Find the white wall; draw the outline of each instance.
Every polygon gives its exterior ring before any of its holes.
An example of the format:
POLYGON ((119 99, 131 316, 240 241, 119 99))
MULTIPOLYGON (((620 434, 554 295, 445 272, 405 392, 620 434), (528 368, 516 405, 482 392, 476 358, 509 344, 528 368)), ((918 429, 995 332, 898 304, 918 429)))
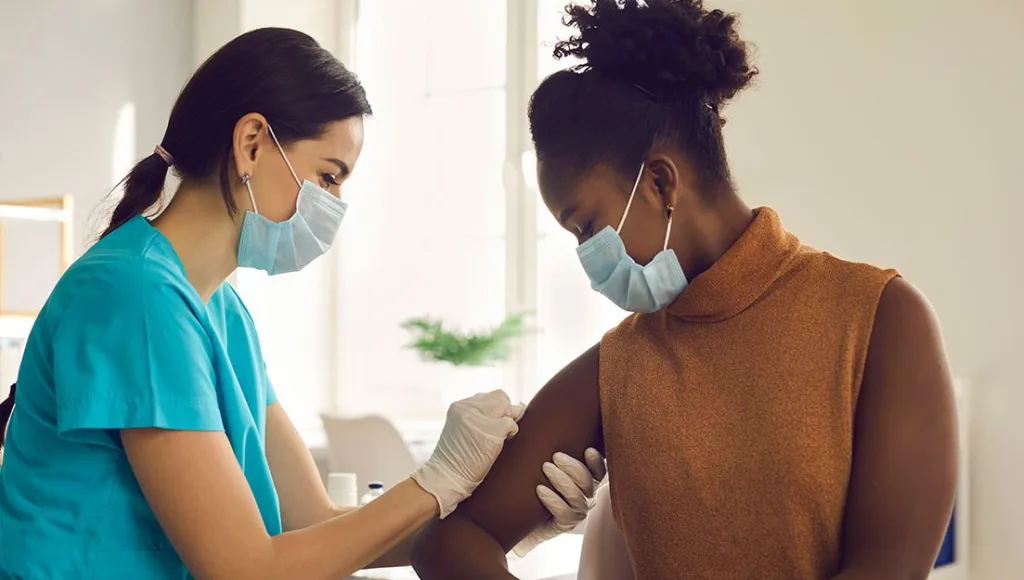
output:
MULTIPOLYGON (((3 0, 0 4, 0 200, 73 195, 75 200, 76 250, 80 252, 89 236, 87 229, 91 212, 138 157, 149 154, 164 132, 170 107, 191 69, 191 3, 179 0, 109 0, 82 2, 59 0, 3 0)), ((5 223, 6 306, 13 309, 39 308, 56 278, 58 258, 58 228, 54 225, 5 223)))
POLYGON ((1019 223, 1024 212, 1024 72, 1020 59, 1024 51, 1024 4, 1007 0, 977 0, 969 4, 948 0, 861 0, 853 2, 722 0, 713 5, 742 13, 744 36, 759 46, 760 85, 727 109, 727 136, 734 173, 743 194, 751 203, 772 205, 780 211, 787 225, 807 242, 848 258, 895 266, 929 296, 941 319, 954 372, 968 382, 972 399, 972 578, 999 580, 1024 577, 1024 369, 1019 362, 1024 342, 1024 263, 1019 223))

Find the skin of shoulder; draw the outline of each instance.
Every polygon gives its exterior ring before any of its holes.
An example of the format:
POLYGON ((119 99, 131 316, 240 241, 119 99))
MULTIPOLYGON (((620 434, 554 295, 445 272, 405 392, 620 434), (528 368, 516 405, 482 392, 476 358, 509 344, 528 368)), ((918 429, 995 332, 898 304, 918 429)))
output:
POLYGON ((869 578, 926 578, 933 564, 950 518, 956 488, 958 471, 958 429, 954 387, 937 317, 925 297, 907 281, 898 277, 888 283, 878 303, 855 417, 853 466, 845 520, 842 580, 869 578))

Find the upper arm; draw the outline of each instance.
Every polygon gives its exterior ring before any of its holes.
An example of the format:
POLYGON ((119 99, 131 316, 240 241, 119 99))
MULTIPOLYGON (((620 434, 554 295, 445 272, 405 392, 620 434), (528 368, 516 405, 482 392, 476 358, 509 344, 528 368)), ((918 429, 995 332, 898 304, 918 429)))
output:
POLYGON ((283 526, 286 531, 305 528, 337 515, 327 494, 310 452, 282 406, 275 402, 267 406, 266 443, 266 455, 275 487, 279 498, 283 526))
POLYGON ((270 569, 270 541, 254 497, 225 434, 220 432, 181 431, 148 428, 122 430, 121 439, 130 464, 148 503, 178 554, 195 578, 257 578, 270 569))
POLYGON ((936 316, 924 297, 906 281, 897 277, 888 284, 880 299, 871 338, 855 417, 853 467, 847 507, 844 547, 844 568, 883 575, 895 573, 907 577, 925 577, 933 564, 950 517, 958 474, 958 432, 952 380, 936 316))
POLYGON ((413 556, 419 573, 451 571, 447 566, 457 566, 464 570, 467 558, 485 558, 494 553, 479 548, 497 543, 504 554, 550 516, 536 495, 536 487, 547 482, 541 468, 558 450, 580 459, 588 446, 603 450, 598 379, 598 346, 595 345, 553 377, 531 402, 519 423, 519 433, 505 444, 503 451, 482 484, 448 519, 435 523, 423 534, 413 556), (494 540, 490 544, 477 533, 481 530, 494 540))
POLYGON ((454 515, 474 523, 492 535, 507 552, 534 529, 551 516, 536 496, 537 485, 549 484, 541 468, 559 450, 581 460, 587 447, 596 447, 603 452, 598 381, 598 346, 595 345, 557 374, 532 400, 519 423, 519 433, 505 444, 503 451, 483 482, 469 498, 459 506, 454 515))

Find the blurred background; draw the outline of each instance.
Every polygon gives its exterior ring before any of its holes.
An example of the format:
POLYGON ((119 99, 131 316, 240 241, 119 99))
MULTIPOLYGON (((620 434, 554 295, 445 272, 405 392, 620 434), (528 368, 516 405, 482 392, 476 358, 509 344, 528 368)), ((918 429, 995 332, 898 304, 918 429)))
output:
MULTIPOLYGON (((559 21, 563 0, 0 0, 0 205, 0 385, 15 380, 19 343, 66 262, 88 247, 104 223, 103 199, 137 159, 148 154, 163 135, 170 106, 192 70, 224 42, 253 27, 284 26, 308 32, 361 76, 376 114, 366 126, 366 148, 346 193, 351 209, 334 250, 302 273, 277 277, 241 270, 234 281, 256 320, 275 389, 325 470, 359 471, 344 462, 381 461, 366 449, 396 433, 414 461, 432 447, 449 402, 477 391, 504 388, 514 399, 529 400, 548 378, 622 318, 622 313, 590 289, 574 253, 575 241, 547 214, 536 191, 525 110, 529 95, 542 77, 569 64, 550 57, 554 40, 567 34, 559 21), (411 348, 404 320, 426 316, 460 330, 490 329, 515 313, 529 313, 526 330, 500 364, 476 366, 435 361, 411 348), (386 418, 383 431, 356 425, 351 419, 371 415, 386 418)), ((929 296, 941 319, 961 393, 965 462, 949 577, 994 580, 1024 578, 1024 277, 1021 234, 1024 174, 1024 4, 1015 0, 716 1, 705 5, 740 12, 743 36, 757 47, 758 84, 726 109, 726 136, 735 182, 750 205, 771 205, 804 241, 846 258, 895 267, 929 296)), ((385 480, 384 471, 404 468, 402 457, 359 477, 385 480)))

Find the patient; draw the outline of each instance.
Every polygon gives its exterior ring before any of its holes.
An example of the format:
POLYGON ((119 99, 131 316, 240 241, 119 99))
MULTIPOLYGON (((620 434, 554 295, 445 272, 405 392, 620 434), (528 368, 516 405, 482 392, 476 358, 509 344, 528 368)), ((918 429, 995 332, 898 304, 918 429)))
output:
POLYGON ((546 480, 538 466, 561 449, 579 457, 592 445, 607 454, 612 511, 637 579, 865 580, 927 577, 951 513, 957 472, 957 429, 951 378, 936 318, 924 297, 894 271, 850 262, 801 244, 770 208, 751 209, 739 198, 731 180, 722 133, 722 108, 756 76, 733 15, 704 10, 698 0, 602 0, 566 8, 578 35, 555 46, 555 55, 578 57, 582 65, 550 75, 533 94, 529 114, 542 196, 553 217, 579 240, 578 255, 594 289, 633 314, 549 381, 532 401, 510 442, 477 492, 446 520, 434 523, 420 538, 413 557, 416 571, 425 579, 508 579, 505 554, 548 517, 534 490, 546 480))

